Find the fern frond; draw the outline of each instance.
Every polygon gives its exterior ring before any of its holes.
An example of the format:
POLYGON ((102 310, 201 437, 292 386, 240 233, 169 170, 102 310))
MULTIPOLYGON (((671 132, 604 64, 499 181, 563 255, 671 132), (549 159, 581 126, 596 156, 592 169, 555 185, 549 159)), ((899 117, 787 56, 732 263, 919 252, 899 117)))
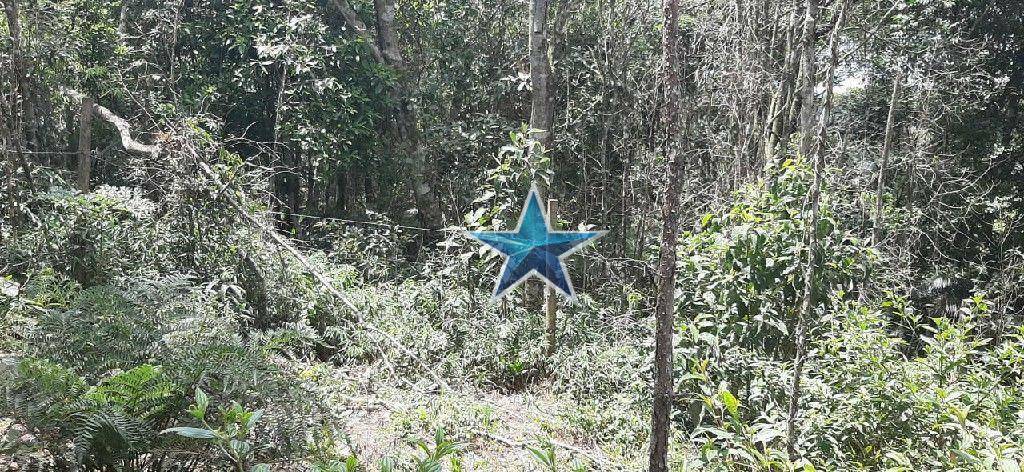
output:
POLYGON ((147 450, 155 434, 142 420, 114 412, 100 411, 76 414, 73 418, 74 426, 74 456, 77 462, 87 470, 104 469, 122 470, 124 463, 130 461, 147 450))

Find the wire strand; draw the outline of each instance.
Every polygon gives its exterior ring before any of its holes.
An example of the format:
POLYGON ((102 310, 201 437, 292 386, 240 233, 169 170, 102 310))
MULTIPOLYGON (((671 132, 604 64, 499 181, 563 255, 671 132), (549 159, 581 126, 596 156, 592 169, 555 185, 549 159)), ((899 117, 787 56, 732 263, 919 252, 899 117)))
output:
POLYGON ((78 152, 66 151, 45 151, 19 150, 7 148, 0 148, 0 152, 8 152, 28 154, 43 155, 74 155, 78 152))
POLYGON ((268 213, 284 216, 290 215, 304 218, 334 221, 357 224, 383 227, 395 229, 398 228, 431 232, 443 232, 447 233, 464 231, 463 229, 451 228, 434 229, 407 225, 383 223, 378 222, 354 220, 334 217, 319 216, 297 213, 287 213, 276 211, 268 211, 268 213))

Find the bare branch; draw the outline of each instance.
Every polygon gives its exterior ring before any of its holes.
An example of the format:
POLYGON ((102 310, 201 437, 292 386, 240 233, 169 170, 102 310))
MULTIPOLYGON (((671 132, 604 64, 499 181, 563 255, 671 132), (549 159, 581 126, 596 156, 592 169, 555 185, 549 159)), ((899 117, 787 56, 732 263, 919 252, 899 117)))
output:
MULTIPOLYGON (((136 153, 155 156, 159 153, 160 147, 156 145, 148 145, 135 140, 131 135, 131 126, 127 121, 103 106, 94 103, 93 111, 101 118, 114 126, 117 130, 120 137, 121 143, 125 150, 136 153)), ((72 98, 77 102, 81 102, 87 96, 73 89, 65 89, 65 94, 72 98)))

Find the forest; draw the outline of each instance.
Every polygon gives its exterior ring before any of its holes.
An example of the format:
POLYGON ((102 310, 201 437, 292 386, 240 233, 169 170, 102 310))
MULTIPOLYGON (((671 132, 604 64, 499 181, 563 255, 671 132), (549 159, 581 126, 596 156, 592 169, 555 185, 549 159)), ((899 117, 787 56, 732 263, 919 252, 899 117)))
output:
POLYGON ((0 454, 0 471, 456 472, 461 471, 1022 471, 1024 461, 1024 0, 0 0, 0 454), (544 217, 546 246, 503 251, 538 226, 544 217), (602 236, 576 248, 553 250, 552 237, 602 236), (502 285, 514 270, 521 285, 502 285))

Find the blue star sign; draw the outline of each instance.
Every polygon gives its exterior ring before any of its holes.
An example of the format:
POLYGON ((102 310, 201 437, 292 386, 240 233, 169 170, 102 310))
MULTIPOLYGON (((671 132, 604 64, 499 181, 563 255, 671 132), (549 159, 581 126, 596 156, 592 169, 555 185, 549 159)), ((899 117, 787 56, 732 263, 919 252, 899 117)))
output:
POLYGON ((563 263, 568 256, 603 235, 606 231, 577 232, 573 231, 553 231, 548 218, 541 205, 536 186, 532 187, 522 212, 515 232, 490 231, 468 232, 470 236, 504 255, 506 259, 492 296, 492 300, 497 300, 534 274, 569 298, 574 296, 573 285, 563 263))

